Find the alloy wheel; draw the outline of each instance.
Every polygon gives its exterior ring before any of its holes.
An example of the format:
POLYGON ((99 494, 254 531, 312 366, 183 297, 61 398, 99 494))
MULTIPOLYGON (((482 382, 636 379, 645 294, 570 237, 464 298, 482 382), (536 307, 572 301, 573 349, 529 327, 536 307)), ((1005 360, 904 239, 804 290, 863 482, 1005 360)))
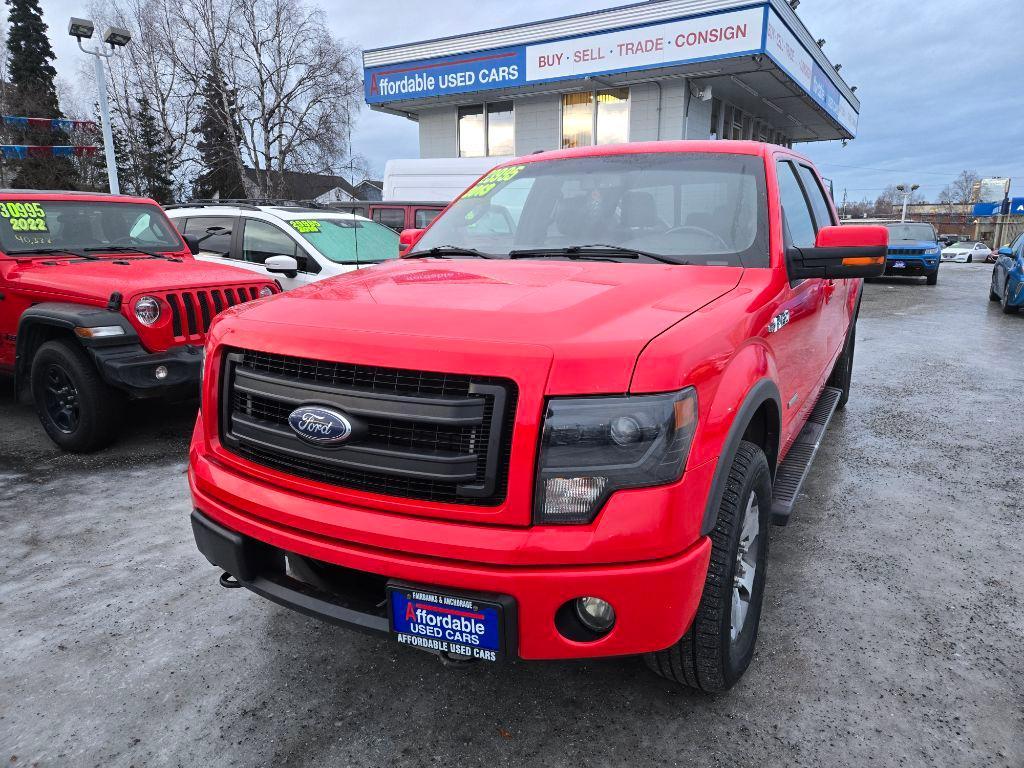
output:
POLYGON ((751 491, 745 510, 737 550, 733 583, 731 606, 731 640, 735 642, 744 629, 753 594, 760 549, 760 511, 756 493, 751 491))

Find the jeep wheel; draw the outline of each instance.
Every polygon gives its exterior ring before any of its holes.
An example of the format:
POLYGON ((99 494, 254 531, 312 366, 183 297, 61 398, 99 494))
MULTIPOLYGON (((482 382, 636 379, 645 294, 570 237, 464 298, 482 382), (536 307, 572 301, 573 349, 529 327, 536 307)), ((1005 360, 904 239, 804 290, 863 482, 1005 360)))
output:
POLYGON ((852 373, 855 353, 856 319, 850 328, 847 340, 843 350, 836 362, 828 380, 827 385, 841 390, 842 393, 836 407, 840 409, 844 408, 849 399, 851 387, 852 373))
POLYGON ((926 276, 926 284, 930 286, 936 285, 938 281, 938 268, 933 273, 926 276))
POLYGON ((1016 314, 1020 308, 1009 304, 1010 298, 1010 289, 1009 280, 1008 278, 1004 284, 1003 291, 1000 301, 1003 314, 1016 314))
POLYGON ((650 669, 662 677, 707 693, 726 691, 739 680, 753 657, 761 611, 767 563, 769 518, 772 492, 769 466, 759 446, 743 441, 731 466, 715 527, 711 534, 712 552, 701 600, 692 626, 676 644, 665 650, 645 655, 645 661, 650 669))
POLYGON ((105 384, 82 348, 72 343, 56 340, 43 344, 33 358, 31 368, 31 389, 37 413, 48 436, 62 449, 73 452, 90 452, 106 446, 114 437, 123 403, 122 395, 105 384))

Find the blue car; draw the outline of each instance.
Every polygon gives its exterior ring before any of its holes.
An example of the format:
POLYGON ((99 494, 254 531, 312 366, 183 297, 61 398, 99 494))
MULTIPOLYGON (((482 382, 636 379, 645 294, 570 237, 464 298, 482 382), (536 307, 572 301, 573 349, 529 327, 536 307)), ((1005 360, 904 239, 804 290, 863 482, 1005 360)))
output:
POLYGON ((906 222, 886 224, 889 234, 889 245, 884 275, 901 277, 924 276, 928 285, 937 285, 941 248, 934 227, 929 223, 906 222))
POLYGON ((1010 246, 999 249, 990 287, 990 300, 1000 302, 1003 312, 1009 314, 1016 313, 1024 304, 1024 234, 1021 234, 1010 246))

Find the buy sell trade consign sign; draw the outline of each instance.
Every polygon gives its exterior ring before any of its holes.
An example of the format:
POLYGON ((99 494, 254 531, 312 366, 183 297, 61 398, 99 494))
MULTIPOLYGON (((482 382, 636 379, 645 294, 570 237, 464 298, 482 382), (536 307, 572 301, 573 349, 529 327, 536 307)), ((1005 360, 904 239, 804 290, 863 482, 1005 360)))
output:
POLYGON ((365 68, 365 98, 369 105, 482 91, 687 64, 755 54, 766 54, 839 123, 854 134, 857 124, 857 112, 775 12, 765 4, 737 10, 704 15, 593 34, 437 58, 365 68))

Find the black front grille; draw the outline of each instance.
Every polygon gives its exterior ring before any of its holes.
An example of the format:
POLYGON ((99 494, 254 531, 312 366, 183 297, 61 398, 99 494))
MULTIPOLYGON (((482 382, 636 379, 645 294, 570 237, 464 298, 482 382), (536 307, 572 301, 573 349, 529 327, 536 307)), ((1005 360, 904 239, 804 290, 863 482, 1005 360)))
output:
POLYGON ((925 249, 921 248, 894 247, 888 249, 889 256, 921 256, 925 254, 925 249))
POLYGON ((511 380, 346 364, 241 350, 227 355, 223 376, 221 430, 224 446, 247 459, 286 473, 337 486, 393 496, 454 503, 493 505, 504 501, 517 392, 511 380), (356 428, 351 439, 335 449, 312 444, 300 439, 287 424, 292 411, 304 404, 328 405, 346 413, 356 428))

